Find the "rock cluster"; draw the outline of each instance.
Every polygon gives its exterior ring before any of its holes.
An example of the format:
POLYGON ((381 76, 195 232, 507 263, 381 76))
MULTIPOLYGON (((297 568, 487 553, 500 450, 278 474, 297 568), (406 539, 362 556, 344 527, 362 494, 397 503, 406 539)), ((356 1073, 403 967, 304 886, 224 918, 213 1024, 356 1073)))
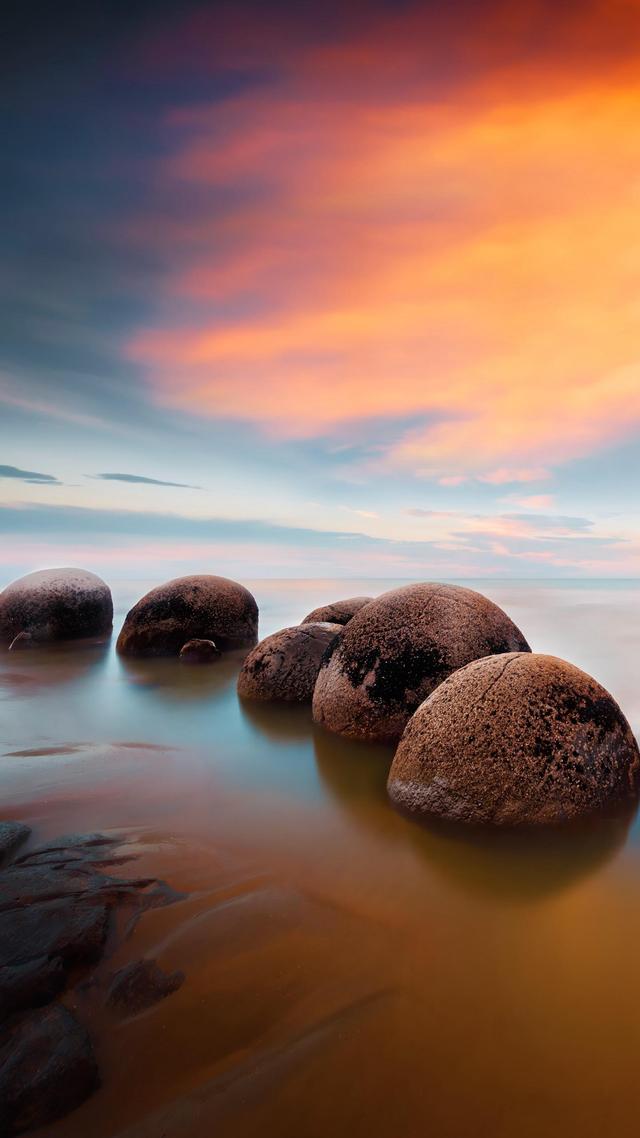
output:
POLYGON ((101 578, 85 570, 73 568, 60 568, 35 572, 21 578, 6 587, 0 594, 0 646, 20 648, 44 642, 66 641, 87 638, 103 638, 111 634, 113 619, 113 604, 110 589, 101 578))
MULTIPOLYGON (((97 965, 115 931, 114 914, 117 909, 129 918, 129 927, 146 909, 171 903, 180 897, 163 882, 153 878, 124 878, 105 872, 109 867, 130 860, 119 839, 98 834, 86 834, 58 839, 19 856, 0 872, 0 1022, 3 1026, 0 1047, 0 1135, 11 1135, 52 1122, 81 1103, 99 1084, 99 1074, 87 1031, 67 1008, 53 1001, 89 967, 97 965)), ((179 986, 174 975, 161 993, 157 974, 146 978, 145 1007, 150 1002, 153 985, 159 999, 179 986)), ((119 1005, 124 1007, 130 993, 135 1004, 135 982, 119 987, 119 1005)))
POLYGON ((409 586, 388 592, 362 607, 345 627, 342 635, 323 661, 313 695, 313 718, 318 725, 354 740, 396 742, 415 709, 449 675, 472 660, 488 655, 530 649, 522 633, 499 607, 477 592, 462 587, 427 583, 409 586))
POLYGON ((268 637, 258 644, 244 661, 238 680, 238 693, 244 699, 306 703, 311 701, 319 669, 325 652, 342 631, 342 625, 317 622, 286 628, 268 637))
POLYGON ((457 822, 509 827, 552 825, 585 818, 633 802, 640 786, 640 754, 630 727, 613 698, 597 682, 576 667, 558 658, 537 654, 513 653, 476 660, 447 678, 416 711, 403 734, 390 771, 388 789, 392 802, 409 813, 457 822))
POLYGON ((258 607, 252 594, 243 586, 229 579, 210 575, 194 575, 175 579, 153 589, 139 600, 127 615, 117 642, 117 651, 123 655, 143 657, 160 656, 178 656, 186 642, 194 640, 210 640, 222 651, 251 646, 256 642, 258 625, 258 607))

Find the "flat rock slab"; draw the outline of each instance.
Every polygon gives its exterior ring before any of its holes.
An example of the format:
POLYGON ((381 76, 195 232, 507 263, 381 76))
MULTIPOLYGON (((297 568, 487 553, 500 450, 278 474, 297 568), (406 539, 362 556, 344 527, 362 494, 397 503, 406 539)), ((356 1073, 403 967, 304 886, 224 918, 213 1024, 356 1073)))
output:
POLYGON ((0 873, 0 1021, 17 1010, 36 1006, 53 998, 67 982, 69 968, 96 963, 103 954, 112 923, 111 912, 124 906, 135 918, 147 909, 170 903, 180 896, 164 883, 153 878, 119 878, 101 872, 98 865, 118 859, 115 851, 120 847, 118 839, 96 834, 86 834, 57 839, 23 856, 0 873))
POLYGON ((14 821, 2 821, 0 824, 0 865, 30 836, 31 828, 26 824, 14 821))
POLYGON ((151 959, 141 959, 124 967, 114 974, 107 997, 107 1004, 122 1016, 135 1015, 175 992, 183 984, 185 977, 182 971, 166 973, 158 966, 156 961, 151 959))
POLYGON ((5 1026, 0 1047, 0 1133, 4 1138, 50 1124, 78 1106, 100 1085, 99 1073, 88 1033, 66 1007, 57 1004, 40 1010, 32 1011, 16 1017, 5 1026))

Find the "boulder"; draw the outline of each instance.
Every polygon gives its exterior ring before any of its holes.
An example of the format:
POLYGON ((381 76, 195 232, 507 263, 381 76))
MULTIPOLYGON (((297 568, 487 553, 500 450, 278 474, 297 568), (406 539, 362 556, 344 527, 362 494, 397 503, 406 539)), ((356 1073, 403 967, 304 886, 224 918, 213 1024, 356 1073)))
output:
POLYGON ((165 973, 157 964, 155 960, 145 958, 131 963, 114 974, 107 997, 107 1004, 123 1016, 135 1015, 175 992, 183 984, 185 977, 183 972, 165 973))
POLYGON ((2 821, 0 824, 0 864, 4 861, 29 837, 31 830, 29 826, 23 823, 12 821, 2 821))
POLYGON ((0 1133, 4 1136, 16 1135, 33 1128, 47 1126, 82 1103, 101 1083, 88 1033, 65 1006, 57 1004, 42 1009, 25 1013, 4 1025, 0 1048, 0 1133))
POLYGON ((419 707, 405 729, 390 770, 387 790, 395 806, 414 814, 456 822, 508 827, 554 825, 633 805, 640 785, 640 754, 631 729, 614 699, 595 680, 568 662, 547 655, 512 653, 477 660, 453 674, 419 707))
POLYGON ((426 583, 411 585, 388 592, 367 604, 351 619, 322 662, 313 697, 313 719, 318 725, 347 737, 367 741, 396 742, 415 709, 448 675, 476 658, 499 653, 530 650, 521 632, 500 608, 481 594, 458 586, 426 583))
POLYGON ((315 609, 303 619, 302 624, 322 622, 345 625, 351 620, 354 615, 374 598, 364 596, 359 596, 337 601, 315 609))
POLYGON ((128 613, 117 641, 117 652, 127 656, 178 656, 185 642, 194 639, 212 640, 221 651, 250 646, 256 643, 258 624, 258 607, 252 594, 240 584, 222 577, 207 575, 199 575, 174 579, 150 591, 128 613))
POLYGON ((35 572, 21 578, 6 587, 0 594, 0 645, 22 647, 44 642, 106 637, 111 633, 113 618, 113 604, 110 589, 101 578, 85 570, 74 568, 58 568, 35 572))
POLYGON ((267 701, 310 702, 323 656, 327 649, 342 631, 342 625, 325 623, 308 623, 283 629, 264 639, 245 659, 238 680, 238 694, 244 699, 267 701))
POLYGON ((218 658, 221 654, 213 640, 191 639, 184 644, 180 651, 180 660, 185 663, 192 664, 205 664, 210 663, 218 658))

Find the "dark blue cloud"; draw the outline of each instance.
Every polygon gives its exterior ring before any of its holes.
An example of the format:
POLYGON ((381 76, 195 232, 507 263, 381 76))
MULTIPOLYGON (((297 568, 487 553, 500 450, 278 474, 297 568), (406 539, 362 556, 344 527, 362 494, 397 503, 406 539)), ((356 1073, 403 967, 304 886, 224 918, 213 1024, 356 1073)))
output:
POLYGON ((51 475, 32 471, 25 470, 9 465, 0 465, 0 478, 14 479, 26 482, 40 484, 59 484, 58 479, 51 475))
POLYGON ((160 480, 154 478, 124 473, 118 473, 109 472, 105 473, 99 473, 90 477, 102 480, 128 483, 180 488, 197 489, 202 489, 198 486, 177 482, 160 480))

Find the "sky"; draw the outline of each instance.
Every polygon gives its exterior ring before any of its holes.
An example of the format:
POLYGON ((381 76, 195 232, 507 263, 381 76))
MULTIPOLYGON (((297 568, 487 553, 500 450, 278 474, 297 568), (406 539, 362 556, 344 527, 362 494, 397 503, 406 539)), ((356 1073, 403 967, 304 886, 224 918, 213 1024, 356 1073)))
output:
POLYGON ((640 577, 640 1, 630 0, 452 0, 448 3, 176 3, 165 1, 10 4, 3 31, 0 83, 6 123, 0 196, 0 582, 43 566, 75 564, 112 576, 165 578, 202 570, 240 577, 519 578, 640 577))

